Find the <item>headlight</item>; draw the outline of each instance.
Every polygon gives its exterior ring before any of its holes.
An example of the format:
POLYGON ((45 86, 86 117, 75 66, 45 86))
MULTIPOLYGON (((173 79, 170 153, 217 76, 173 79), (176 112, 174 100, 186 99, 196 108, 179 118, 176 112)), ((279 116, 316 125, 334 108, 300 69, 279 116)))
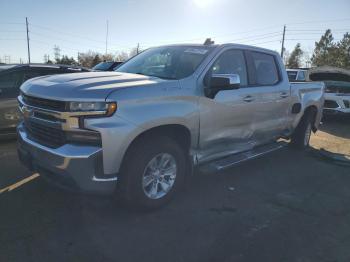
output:
POLYGON ((117 108, 117 104, 114 102, 70 102, 69 104, 69 108, 70 112, 85 112, 90 113, 87 115, 103 115, 110 116, 114 114, 117 108))

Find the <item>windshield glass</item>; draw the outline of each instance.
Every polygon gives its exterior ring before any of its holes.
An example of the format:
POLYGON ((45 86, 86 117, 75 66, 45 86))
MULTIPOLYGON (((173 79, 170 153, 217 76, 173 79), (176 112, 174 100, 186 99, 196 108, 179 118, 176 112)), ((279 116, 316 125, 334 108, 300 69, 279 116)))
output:
POLYGON ((100 70, 105 71, 103 70, 108 70, 110 67, 114 62, 102 62, 98 64, 91 69, 98 70, 100 70))
POLYGON ((166 79, 180 79, 191 75, 212 49, 214 47, 202 46, 174 46, 170 47, 159 47, 146 50, 128 61, 119 67, 116 71, 121 72, 140 74, 149 76, 153 76, 166 79))

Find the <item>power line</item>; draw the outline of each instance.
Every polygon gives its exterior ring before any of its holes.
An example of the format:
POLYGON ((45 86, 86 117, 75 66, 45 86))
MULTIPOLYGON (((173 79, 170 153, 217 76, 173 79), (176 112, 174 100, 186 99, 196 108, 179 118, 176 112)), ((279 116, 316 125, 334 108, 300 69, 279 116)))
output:
POLYGON ((0 22, 0 24, 6 24, 19 25, 24 25, 24 23, 10 22, 0 22))
POLYGON ((64 35, 68 35, 72 37, 84 39, 90 41, 99 42, 104 44, 105 42, 101 40, 97 40, 93 39, 83 36, 81 36, 71 33, 64 32, 54 29, 44 26, 37 25, 35 24, 31 24, 32 26, 46 30, 59 33, 64 35))
POLYGON ((25 40, 27 39, 21 38, 7 38, 5 39, 0 39, 0 41, 20 41, 25 40))
POLYGON ((26 31, 24 30, 0 30, 0 32, 7 33, 22 33, 26 31))
POLYGON ((295 25, 302 24, 319 23, 336 22, 346 21, 350 21, 350 18, 342 18, 340 19, 321 20, 315 20, 299 22, 289 23, 286 25, 295 25))
MULTIPOLYGON (((31 34, 38 36, 45 37, 45 39, 51 38, 58 39, 56 40, 61 41, 77 45, 82 46, 81 42, 78 42, 65 39, 55 36, 50 36, 43 34, 31 31, 31 34)), ((93 48, 92 47, 97 49, 101 49, 102 51, 103 47, 101 46, 90 45, 86 45, 84 46, 89 46, 89 48, 93 48)))
MULTIPOLYGON (((324 32, 327 30, 325 29, 289 29, 286 31, 295 31, 300 32, 298 31, 305 32, 324 32)), ((350 29, 333 29, 330 31, 335 32, 344 32, 342 31, 346 32, 350 30, 350 29)))
MULTIPOLYGON (((41 44, 48 45, 46 46, 51 46, 52 48, 52 44, 47 42, 33 39, 30 41, 35 42, 41 44)), ((79 52, 80 50, 64 46, 59 46, 62 47, 64 49, 73 50, 71 51, 79 52)))
MULTIPOLYGON (((284 40, 293 41, 317 41, 313 38, 311 39, 299 38, 301 39, 295 38, 297 39, 293 38, 288 38, 290 39, 286 39, 284 40)), ((332 39, 335 41, 339 41, 342 39, 332 39)))

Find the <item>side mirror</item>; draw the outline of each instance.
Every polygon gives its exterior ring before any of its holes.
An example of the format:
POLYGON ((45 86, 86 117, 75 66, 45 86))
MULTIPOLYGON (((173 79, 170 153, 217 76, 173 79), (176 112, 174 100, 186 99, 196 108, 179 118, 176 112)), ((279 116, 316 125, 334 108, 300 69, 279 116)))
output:
POLYGON ((240 85, 240 76, 237 74, 213 74, 211 78, 210 79, 210 87, 214 89, 227 90, 238 89, 240 85))
POLYGON ((215 96, 219 91, 224 90, 231 90, 238 89, 240 86, 240 76, 237 74, 213 74, 209 79, 208 83, 209 87, 205 88, 205 95, 211 98, 215 97, 215 96))

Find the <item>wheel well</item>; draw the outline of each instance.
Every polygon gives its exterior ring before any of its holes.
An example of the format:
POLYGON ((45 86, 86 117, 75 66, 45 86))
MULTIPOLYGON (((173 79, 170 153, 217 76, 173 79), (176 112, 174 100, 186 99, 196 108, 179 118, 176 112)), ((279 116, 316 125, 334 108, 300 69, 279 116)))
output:
POLYGON ((310 106, 308 106, 304 111, 304 115, 311 114, 311 115, 313 119, 313 124, 312 122, 313 128, 314 133, 317 130, 315 122, 316 121, 316 117, 318 110, 316 106, 312 105, 310 106))
POLYGON ((145 131, 137 136, 131 143, 128 148, 123 158, 123 163, 125 158, 130 151, 131 148, 136 144, 141 142, 142 140, 147 139, 154 139, 160 136, 165 136, 171 138, 181 146, 185 152, 188 152, 191 144, 191 134, 188 128, 182 125, 175 124, 171 124, 169 125, 165 125, 154 127, 145 131))

